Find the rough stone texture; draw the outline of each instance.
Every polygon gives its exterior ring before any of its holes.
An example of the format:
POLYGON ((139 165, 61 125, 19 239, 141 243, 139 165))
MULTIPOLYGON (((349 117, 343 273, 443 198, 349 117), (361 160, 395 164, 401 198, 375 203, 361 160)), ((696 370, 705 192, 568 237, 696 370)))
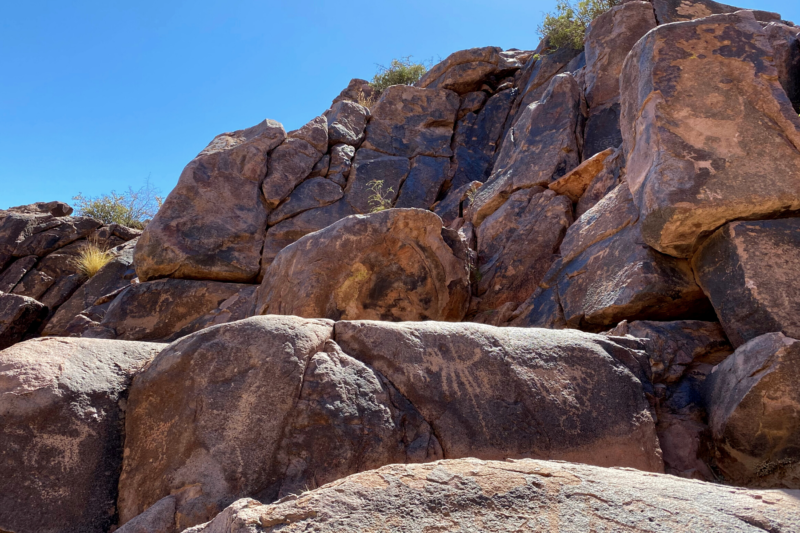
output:
POLYGON ((533 294, 511 314, 508 320, 508 325, 516 327, 526 327, 552 329, 563 329, 567 327, 566 321, 559 297, 557 283, 562 264, 562 259, 558 258, 554 262, 533 294))
POLYGON ((48 214, 57 217, 70 216, 73 212, 73 208, 64 202, 58 201, 54 201, 50 202, 36 202, 32 204, 7 208, 9 209, 5 211, 24 214, 48 214))
MULTIPOLYGON (((194 280, 163 279, 149 282, 130 285, 114 299, 93 336, 131 340, 170 342, 192 331, 186 331, 188 325, 213 312, 224 302, 236 294, 253 286, 252 285, 194 280)), ((233 321, 245 317, 236 316, 233 321)))
POLYGON ((555 181, 549 184, 548 188, 560 195, 566 195, 573 202, 578 202, 586 191, 592 182, 606 167, 606 161, 614 152, 614 148, 609 148, 588 158, 577 167, 555 181))
POLYGON ((519 82, 520 92, 511 111, 515 121, 521 117, 521 111, 533 103, 540 100, 551 81, 556 75, 567 72, 566 68, 574 59, 580 55, 580 51, 567 46, 562 47, 553 51, 546 51, 549 45, 546 38, 537 50, 539 57, 533 56, 523 68, 519 82))
POLYGON ((61 217, 29 228, 25 238, 18 242, 12 255, 19 257, 34 255, 42 257, 66 246, 71 243, 87 236, 102 225, 102 223, 90 217, 61 217))
POLYGON ((420 155, 443 157, 453 156, 450 144, 456 116, 460 103, 458 95, 454 92, 442 89, 426 89, 402 85, 396 85, 386 89, 371 110, 372 117, 366 129, 366 137, 363 147, 389 154, 408 158, 420 155))
MULTIPOLYGON (((713 15, 729 13, 733 13, 740 10, 741 8, 719 3, 712 0, 652 0, 653 5, 658 23, 663 25, 674 22, 688 21, 713 15)), ((757 20, 768 22, 780 20, 780 14, 756 10, 752 12, 757 20)))
POLYGON ((418 87, 434 89, 448 89, 462 94, 466 94, 481 88, 490 76, 502 77, 520 68, 532 53, 516 50, 510 50, 504 53, 500 47, 484 47, 458 51, 450 55, 443 61, 432 67, 417 83, 418 87))
POLYGON ((428 210, 432 207, 442 186, 450 173, 450 160, 446 158, 437 158, 426 156, 418 156, 411 160, 409 175, 403 183, 398 198, 393 207, 402 208, 419 208, 428 210))
POLYGON ((357 102, 360 95, 367 98, 373 97, 375 92, 367 80, 359 79, 351 79, 348 85, 332 102, 332 106, 343 100, 357 102))
POLYGON ((329 171, 330 163, 330 154, 325 154, 314 166, 309 174, 308 179, 316 177, 325 177, 329 171))
POLYGON ((48 309, 45 305, 32 298, 14 294, 0 293, 0 350, 4 349, 23 340, 26 336, 34 334, 47 315, 48 309))
POLYGON ((538 187, 516 191, 497 211, 485 219, 477 231, 478 271, 477 295, 481 298, 478 311, 495 310, 509 302, 522 303, 535 291, 540 281, 551 265, 564 235, 572 220, 572 205, 568 198, 538 187))
POLYGON ((422 465, 393 465, 354 475, 311 492, 268 505, 245 499, 236 502, 208 524, 192 529, 190 533, 349 532, 366 532, 394 530, 412 533, 435 531, 483 531, 489 533, 503 533, 511 531, 553 531, 579 533, 587 531, 676 532, 692 533, 699 530, 711 533, 749 532, 761 530, 788 532, 799 529, 797 493, 782 491, 759 491, 733 488, 626 469, 607 469, 584 465, 534 460, 492 461, 463 459, 439 461, 422 465))
POLYGON ((338 143, 343 143, 357 147, 363 140, 369 111, 368 109, 352 101, 340 101, 332 105, 333 106, 323 114, 327 118, 328 135, 328 141, 330 145, 334 145, 338 143))
POLYGON ((624 162, 621 148, 618 148, 604 161, 603 168, 591 182, 575 207, 575 214, 576 218, 581 216, 595 205, 608 194, 617 187, 624 172, 624 162))
POLYGON ((23 214, 6 211, 0 211, 0 269, 6 268, 14 255, 15 248, 20 241, 31 235, 32 229, 37 226, 53 220, 52 215, 45 215, 23 214))
POLYGON ((351 162, 356 152, 355 147, 344 144, 339 144, 331 147, 331 158, 327 176, 331 180, 343 187, 346 185, 347 179, 350 173, 351 166, 351 162), (338 174, 340 177, 333 177, 338 174))
POLYGON ((797 384, 800 379, 800 341, 787 337, 780 333, 769 333, 753 339, 738 348, 736 352, 713 370, 708 381, 709 422, 715 439, 717 453, 716 464, 727 482, 755 487, 773 487, 800 488, 800 395, 797 384))
POLYGON ((466 261, 458 258, 451 247, 443 240, 441 218, 430 212, 417 209, 391 209, 365 216, 348 217, 312 235, 308 235, 282 250, 268 269, 257 294, 256 313, 341 319, 418 320, 462 320, 469 302, 469 270, 466 261))
POLYGON ((459 121, 468 113, 478 113, 486 102, 489 96, 485 91, 474 91, 466 94, 461 97, 461 102, 456 119, 459 121))
POLYGON ((479 190, 470 208, 472 222, 477 226, 501 205, 516 190, 537 186, 546 186, 580 164, 580 133, 582 129, 581 94, 575 79, 569 74, 562 74, 555 77, 540 101, 525 108, 514 125, 506 135, 497 157, 491 177, 479 190))
POLYGON ((382 194, 394 205, 400 190, 410 171, 410 162, 408 158, 387 155, 370 149, 361 148, 356 154, 350 171, 351 175, 345 190, 345 201, 351 209, 351 213, 368 214, 377 206, 374 202, 370 201, 370 197, 375 194, 370 187, 371 182, 382 181, 382 194))
POLYGON ((763 218, 800 208, 800 121, 778 80, 778 73, 772 61, 773 51, 765 32, 749 11, 740 12, 658 27, 637 43, 626 60, 620 83, 622 89, 622 129, 627 162, 627 180, 642 218, 642 232, 646 242, 661 252, 680 257, 689 257, 701 239, 728 221, 743 218, 763 218))
POLYGON ((516 90, 506 90, 493 95, 479 113, 469 112, 458 121, 453 140, 453 176, 450 182, 451 189, 458 189, 473 181, 484 181, 488 178, 491 171, 492 161, 502 136, 505 123, 516 94, 516 90))
POLYGON ((344 194, 341 187, 330 180, 320 177, 315 177, 302 182, 280 206, 269 215, 268 224, 272 226, 287 218, 291 217, 308 210, 328 205, 340 199, 344 194))
POLYGON ((478 181, 473 181, 449 192, 445 198, 434 206, 433 210, 443 221, 444 225, 449 227, 456 219, 463 216, 465 208, 464 202, 471 202, 470 197, 476 193, 483 183, 478 181))
POLYGON ((253 281, 259 273, 260 254, 266 229, 267 211, 260 199, 260 187, 267 170, 267 152, 281 143, 285 137, 284 128, 276 122, 268 120, 252 128, 218 136, 183 171, 177 185, 167 197, 162 207, 147 227, 140 238, 134 254, 137 274, 142 281, 163 277, 233 281, 253 281))
POLYGON ((3 458, 0 462, 0 530, 18 533, 66 533, 105 532, 112 525, 115 513, 118 475, 122 459, 124 404, 131 377, 156 355, 164 346, 159 344, 87 339, 45 339, 29 340, 0 352, 0 448, 3 458))
POLYGON ((800 338, 800 258, 800 218, 746 222, 732 222, 719 229, 704 243, 691 261, 699 284, 708 296, 732 344, 737 347, 749 340, 766 333, 779 331, 792 338, 800 338))
POLYGON ((608 148, 621 146, 623 142, 620 126, 620 105, 617 101, 606 106, 598 107, 589 110, 584 132, 583 157, 588 158, 608 148))
POLYGON ((115 533, 175 533, 175 520, 176 504, 177 500, 175 496, 166 496, 150 507, 144 512, 128 522, 120 528, 115 531, 115 533))
POLYGON ((447 458, 474 457, 485 459, 524 457, 572 460, 605 466, 628 466, 650 471, 662 471, 663 465, 652 418, 639 376, 649 385, 642 373, 647 363, 643 353, 619 346, 604 337, 573 331, 551 331, 535 329, 497 328, 478 324, 358 322, 337 322, 335 326, 336 341, 345 352, 364 362, 386 377, 419 411, 431 425, 447 458))
POLYGON ((0 292, 11 292, 27 273, 31 271, 39 259, 35 256, 27 256, 16 260, 7 267, 0 275, 0 292))
POLYGON ((792 27, 779 23, 771 23, 764 28, 774 51, 775 64, 777 68, 780 83, 786 92, 796 111, 800 112, 800 36, 800 27, 792 27))

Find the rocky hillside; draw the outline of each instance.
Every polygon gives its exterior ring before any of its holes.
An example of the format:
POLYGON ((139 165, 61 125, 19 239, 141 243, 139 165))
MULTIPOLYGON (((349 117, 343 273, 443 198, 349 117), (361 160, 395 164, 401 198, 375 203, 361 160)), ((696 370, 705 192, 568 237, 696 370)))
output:
POLYGON ((584 50, 552 49, 546 39, 533 51, 489 47, 454 52, 413 86, 389 86, 369 108, 358 103, 374 89, 355 78, 321 115, 294 132, 271 120, 217 137, 188 164, 158 213, 142 232, 76 215, 62 202, 39 203, 0 212, 0 533, 356 531, 800 531, 800 83, 800 28, 770 12, 746 11, 707 0, 628 1, 597 17, 587 29, 584 50), (75 257, 89 241, 110 250, 113 259, 91 278, 76 268, 75 257))

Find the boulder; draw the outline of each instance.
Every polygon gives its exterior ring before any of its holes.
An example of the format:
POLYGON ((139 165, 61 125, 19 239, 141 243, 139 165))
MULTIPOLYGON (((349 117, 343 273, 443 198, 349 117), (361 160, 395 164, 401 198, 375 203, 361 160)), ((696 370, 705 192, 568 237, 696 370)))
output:
POLYGON ((469 270, 466 262, 455 255, 456 251, 443 239, 441 218, 430 212, 417 209, 390 209, 365 216, 351 216, 337 222, 322 230, 306 236, 282 250, 271 264, 257 293, 256 314, 294 315, 312 318, 398 320, 462 320, 469 302, 469 270))
POLYGON ((402 185, 394 207, 401 208, 419 208, 427 210, 433 206, 445 181, 450 174, 450 160, 446 158, 440 158, 425 156, 417 156, 411 160, 408 176, 402 185))
POLYGON ((800 268, 800 218, 732 222, 717 230, 700 248, 691 261, 699 284, 708 296, 732 344, 737 347, 749 340, 767 333, 779 331, 792 338, 800 338, 800 317, 797 312, 800 299, 800 280, 797 275, 800 268))
POLYGON ((311 171, 307 179, 310 179, 316 177, 325 177, 329 171, 330 163, 330 154, 325 154, 314 166, 311 171))
POLYGON ((573 331, 550 331, 537 329, 499 328, 478 324, 419 323, 355 322, 342 321, 335 324, 336 341, 346 353, 360 360, 386 377, 429 421, 447 458, 476 457, 483 459, 530 457, 583 462, 603 466, 626 466, 654 472, 664 470, 654 424, 643 387, 650 386, 644 374, 647 363, 644 353, 618 345, 604 337, 573 331))
POLYGON ((572 221, 572 204, 568 198, 538 187, 516 191, 497 211, 484 220, 477 231, 478 273, 477 294, 481 299, 477 308, 478 312, 497 310, 502 305, 513 302, 515 307, 526 300, 535 290, 554 260, 564 235, 572 221))
POLYGON ((561 74, 554 78, 541 100, 525 108, 514 125, 508 132, 498 153, 491 177, 479 190, 469 210, 472 222, 477 226, 497 209, 516 190, 538 186, 546 186, 580 164, 579 138, 582 130, 581 93, 576 81, 570 74, 561 74))
MULTIPOLYGON (((719 3, 712 0, 652 0, 655 14, 659 24, 666 24, 703 18, 718 14, 733 13, 741 10, 741 8, 719 3)), ((780 14, 756 10, 752 12, 757 20, 767 22, 780 20, 780 14)))
POLYGON ((328 148, 328 135, 327 120, 323 115, 314 119, 299 129, 289 132, 286 139, 270 154, 269 169, 261 187, 268 208, 273 209, 279 205, 302 181, 308 177, 317 163, 322 159, 328 148))
POLYGON ((387 154, 409 158, 419 155, 425 155, 437 157, 449 157, 453 155, 450 146, 456 116, 460 103, 458 95, 452 91, 441 89, 426 89, 403 85, 395 85, 384 90, 380 98, 371 110, 371 119, 366 129, 366 137, 363 147, 387 154))
POLYGON ((709 423, 712 430, 717 452, 716 463, 726 482, 753 487, 781 487, 793 489, 800 489, 800 396, 797 385, 800 374, 800 341, 785 336, 781 333, 769 333, 750 340, 736 349, 733 355, 714 368, 707 382, 707 398, 709 413, 709 423))
POLYGON ((416 85, 423 88, 438 89, 448 89, 461 94, 466 94, 481 88, 490 77, 501 77, 521 68, 531 53, 517 50, 510 50, 504 53, 500 47, 484 47, 458 51, 452 54, 426 72, 416 85))
POLYGON ((562 73, 569 72, 566 67, 576 58, 580 56, 581 52, 566 45, 555 50, 549 50, 548 40, 544 39, 537 49, 537 53, 532 56, 521 71, 519 83, 520 90, 512 110, 515 123, 521 116, 521 111, 542 98, 544 93, 555 76, 562 73))
POLYGON ((330 163, 327 175, 328 179, 344 188, 347 183, 347 178, 350 173, 352 160, 356 152, 355 147, 345 144, 337 144, 331 148, 330 163))
POLYGON ((23 278, 27 273, 31 271, 39 259, 35 256, 27 256, 16 260, 7 267, 0 275, 0 292, 11 292, 14 288, 23 278))
POLYGON ((42 257, 51 253, 89 235, 103 224, 91 217, 61 217, 30 227, 22 239, 15 246, 13 256, 20 257, 34 255, 42 257))
POLYGON ((32 204, 8 208, 6 211, 11 212, 25 214, 48 214, 54 217, 62 217, 71 215, 73 212, 73 208, 64 202, 56 201, 50 202, 36 202, 32 204))
POLYGON ((52 215, 45 215, 23 214, 6 211, 0 211, 0 271, 6 268, 13 257, 17 244, 31 234, 32 228, 53 220, 52 215))
POLYGON ((361 148, 357 151, 350 170, 351 175, 346 188, 344 201, 348 204, 353 213, 365 214, 370 212, 378 205, 369 198, 376 194, 371 188, 376 182, 381 181, 380 189, 384 198, 386 198, 393 206, 397 199, 399 192, 410 171, 410 162, 408 158, 387 155, 370 149, 361 148))
POLYGON ((14 294, 0 293, 0 351, 23 340, 28 336, 34 335, 48 313, 48 308, 35 299, 14 294))
POLYGON ((331 146, 340 143, 351 145, 356 147, 363 141, 366 127, 369 110, 361 105, 351 101, 344 100, 335 103, 324 115, 327 120, 328 134, 328 141, 331 146))
MULTIPOLYGON (((198 324, 197 320, 213 313, 227 300, 243 291, 252 290, 253 285, 193 280, 164 279, 130 285, 116 296, 92 336, 96 337, 155 342, 170 342, 193 331, 187 331, 189 324, 198 324)), ((238 320, 251 315, 251 309, 243 309, 231 320, 238 320)))
POLYGON ((609 148, 587 159, 574 169, 555 181, 549 184, 548 188, 554 191, 558 194, 567 196, 573 202, 578 202, 594 180, 605 168, 605 161, 616 151, 612 148, 609 148))
POLYGON ((644 241, 661 252, 678 257, 690 257, 703 238, 728 221, 745 218, 767 218, 800 208, 800 121, 779 81, 768 36, 750 11, 739 12, 660 26, 638 41, 626 60, 621 79, 622 95, 622 130, 627 163, 626 178, 641 216, 644 241))
POLYGON ((268 224, 272 226, 287 218, 291 217, 308 210, 328 205, 340 199, 344 194, 341 187, 332 181, 321 177, 315 177, 302 182, 280 206, 269 215, 268 224))
POLYGON ((274 121, 269 120, 251 128, 218 136, 184 169, 178 182, 140 238, 134 255, 137 274, 142 281, 163 277, 233 281, 254 281, 259 272, 260 256, 266 229, 267 211, 260 199, 260 188, 267 171, 267 154, 285 139, 284 127, 274 121))
POLYGON ((26 341, 0 352, 0 448, 4 457, 0 464, 0 530, 21 533, 61 532, 65 533, 106 532, 113 523, 116 511, 117 486, 123 453, 122 447, 127 389, 133 374, 142 369, 164 346, 159 344, 89 339, 64 339, 43 338, 26 341))
POLYGON ((474 91, 466 94, 461 97, 461 103, 457 115, 457 121, 460 121, 467 113, 478 113, 488 99, 488 94, 484 91, 474 91))
POLYGON ((688 533, 700 530, 712 533, 765 530, 790 531, 800 528, 796 495, 782 491, 759 491, 733 488, 626 469, 607 469, 584 465, 526 459, 505 461, 482 461, 475 459, 456 459, 418 465, 393 465, 355 475, 316 490, 269 505, 246 499, 238 500, 212 521, 186 533, 237 533, 247 531, 292 533, 312 530, 319 533, 384 531, 388 529, 412 533, 442 530, 500 532, 534 530, 558 531, 571 533, 591 530, 608 531, 654 532, 663 530, 688 533))
POLYGON ((619 185, 623 175, 624 169, 624 161, 621 148, 617 148, 604 161, 602 170, 596 175, 578 201, 575 207, 575 218, 580 217, 619 185))

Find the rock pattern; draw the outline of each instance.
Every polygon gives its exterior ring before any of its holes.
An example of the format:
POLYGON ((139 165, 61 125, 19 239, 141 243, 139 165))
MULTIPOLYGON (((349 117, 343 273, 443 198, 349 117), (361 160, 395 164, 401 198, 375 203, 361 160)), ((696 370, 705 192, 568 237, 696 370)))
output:
MULTIPOLYGON (((712 0, 653 0, 652 2, 659 25, 660 24, 666 24, 703 18, 718 14, 733 13, 740 10, 740 8, 716 2, 712 0)), ((768 22, 780 20, 780 14, 756 10, 753 13, 756 19, 760 21, 768 22)))
POLYGON ((257 294, 256 313, 339 319, 415 320, 461 320, 469 304, 469 270, 466 261, 459 259, 443 237, 442 222, 434 213, 416 209, 392 209, 365 216, 348 217, 283 249, 267 271, 257 294))
POLYGON ((132 376, 146 365, 164 346, 159 344, 89 339, 65 339, 43 338, 26 341, 0 352, 0 447, 3 459, 0 463, 0 530, 23 533, 107 531, 113 523, 116 510, 117 484, 122 458, 123 429, 127 391, 132 376))

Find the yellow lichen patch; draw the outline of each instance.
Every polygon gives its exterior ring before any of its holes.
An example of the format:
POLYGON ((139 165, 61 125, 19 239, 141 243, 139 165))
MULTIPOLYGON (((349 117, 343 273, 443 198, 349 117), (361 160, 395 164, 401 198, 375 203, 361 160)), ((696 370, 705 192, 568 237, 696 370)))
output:
POLYGON ((358 299, 359 292, 362 286, 370 278, 370 272, 368 268, 359 262, 355 262, 350 269, 350 274, 335 292, 336 304, 338 309, 345 312, 341 319, 346 319, 348 315, 353 314, 356 310, 352 308, 358 299))

